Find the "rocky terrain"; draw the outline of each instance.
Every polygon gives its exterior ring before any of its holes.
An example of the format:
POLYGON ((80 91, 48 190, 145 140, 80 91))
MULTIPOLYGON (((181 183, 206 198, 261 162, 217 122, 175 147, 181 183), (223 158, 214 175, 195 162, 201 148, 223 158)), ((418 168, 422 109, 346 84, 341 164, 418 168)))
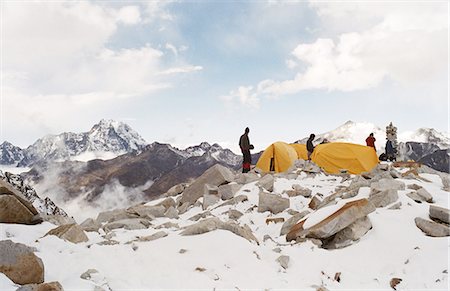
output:
POLYGON ((287 172, 277 174, 239 173, 217 164, 189 183, 176 185, 167 191, 161 199, 100 213, 96 216, 77 223, 44 222, 31 226, 21 225, 19 220, 0 224, 0 250, 9 254, 0 256, 0 285, 3 290, 14 290, 25 284, 48 284, 67 289, 102 290, 154 288, 161 289, 215 289, 302 289, 317 290, 346 289, 382 289, 386 290, 419 289, 447 290, 448 284, 448 253, 450 176, 416 163, 382 163, 373 170, 359 175, 327 175, 312 163, 299 160, 287 172), (23 265, 16 264, 25 254, 31 263, 23 265), (16 276, 21 272, 31 275, 24 280, 16 276))

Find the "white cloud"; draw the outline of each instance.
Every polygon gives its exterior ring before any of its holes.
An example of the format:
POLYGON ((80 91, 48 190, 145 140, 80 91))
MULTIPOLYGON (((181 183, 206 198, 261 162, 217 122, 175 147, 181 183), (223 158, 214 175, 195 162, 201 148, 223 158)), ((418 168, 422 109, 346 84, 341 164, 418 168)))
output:
POLYGON ((445 72, 448 62, 448 26, 447 3, 396 3, 392 5, 388 3, 370 3, 366 5, 356 2, 337 3, 329 2, 314 2, 310 5, 317 10, 318 15, 324 18, 324 23, 331 26, 339 21, 339 27, 348 30, 333 37, 321 37, 310 43, 301 43, 292 51, 292 55, 286 62, 288 69, 299 68, 294 78, 286 80, 263 80, 254 89, 245 91, 245 95, 257 99, 263 96, 274 97, 298 93, 303 90, 318 89, 344 91, 352 91, 368 89, 378 86, 386 79, 408 86, 420 82, 432 82, 445 72), (299 62, 302 66, 296 66, 299 62))
POLYGON ((246 87, 244 86, 240 86, 237 90, 231 91, 229 95, 221 96, 220 98, 225 102, 229 104, 232 104, 236 102, 246 107, 252 108, 254 109, 258 109, 260 105, 260 100, 256 93, 254 93, 254 89, 250 86, 246 87))
POLYGON ((133 25, 138 23, 141 22, 141 16, 140 12, 139 7, 135 6, 125 6, 127 7, 122 7, 118 12, 118 20, 125 24, 129 25, 133 25))

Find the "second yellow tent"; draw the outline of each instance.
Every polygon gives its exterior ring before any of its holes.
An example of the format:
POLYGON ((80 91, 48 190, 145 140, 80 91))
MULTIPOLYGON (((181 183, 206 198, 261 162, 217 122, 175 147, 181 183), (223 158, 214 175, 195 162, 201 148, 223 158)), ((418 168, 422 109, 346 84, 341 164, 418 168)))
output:
POLYGON ((293 147, 286 143, 282 142, 276 142, 267 147, 261 156, 255 166, 265 172, 275 171, 276 172, 283 172, 289 169, 293 165, 294 161, 298 159, 298 156, 296 151, 293 147))

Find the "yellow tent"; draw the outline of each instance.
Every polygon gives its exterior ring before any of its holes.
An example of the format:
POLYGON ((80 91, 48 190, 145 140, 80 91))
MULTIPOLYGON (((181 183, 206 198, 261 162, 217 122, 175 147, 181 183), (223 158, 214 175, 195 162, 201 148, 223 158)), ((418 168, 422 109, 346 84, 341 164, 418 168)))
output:
POLYGON ((359 174, 362 172, 372 170, 379 162, 377 155, 374 148, 355 144, 334 142, 336 143, 329 143, 317 145, 311 156, 312 161, 329 173, 339 173, 341 169, 345 169, 352 174, 359 174))
POLYGON ((294 148, 288 144, 283 142, 275 142, 267 148, 260 157, 256 165, 256 167, 260 169, 265 172, 273 171, 278 172, 283 172, 289 169, 289 168, 294 162, 297 158, 297 154, 294 148))
POLYGON ((308 158, 306 146, 305 144, 290 144, 290 146, 294 148, 297 153, 297 158, 299 159, 308 160, 308 158))

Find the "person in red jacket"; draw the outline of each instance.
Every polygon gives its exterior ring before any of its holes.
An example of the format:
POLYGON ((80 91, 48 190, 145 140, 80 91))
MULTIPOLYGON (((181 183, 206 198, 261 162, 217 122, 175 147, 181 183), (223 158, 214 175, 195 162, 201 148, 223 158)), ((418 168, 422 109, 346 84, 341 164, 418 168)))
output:
POLYGON ((369 137, 366 138, 366 142, 367 146, 373 147, 375 150, 376 151, 375 143, 376 139, 374 137, 373 133, 370 133, 369 137))

